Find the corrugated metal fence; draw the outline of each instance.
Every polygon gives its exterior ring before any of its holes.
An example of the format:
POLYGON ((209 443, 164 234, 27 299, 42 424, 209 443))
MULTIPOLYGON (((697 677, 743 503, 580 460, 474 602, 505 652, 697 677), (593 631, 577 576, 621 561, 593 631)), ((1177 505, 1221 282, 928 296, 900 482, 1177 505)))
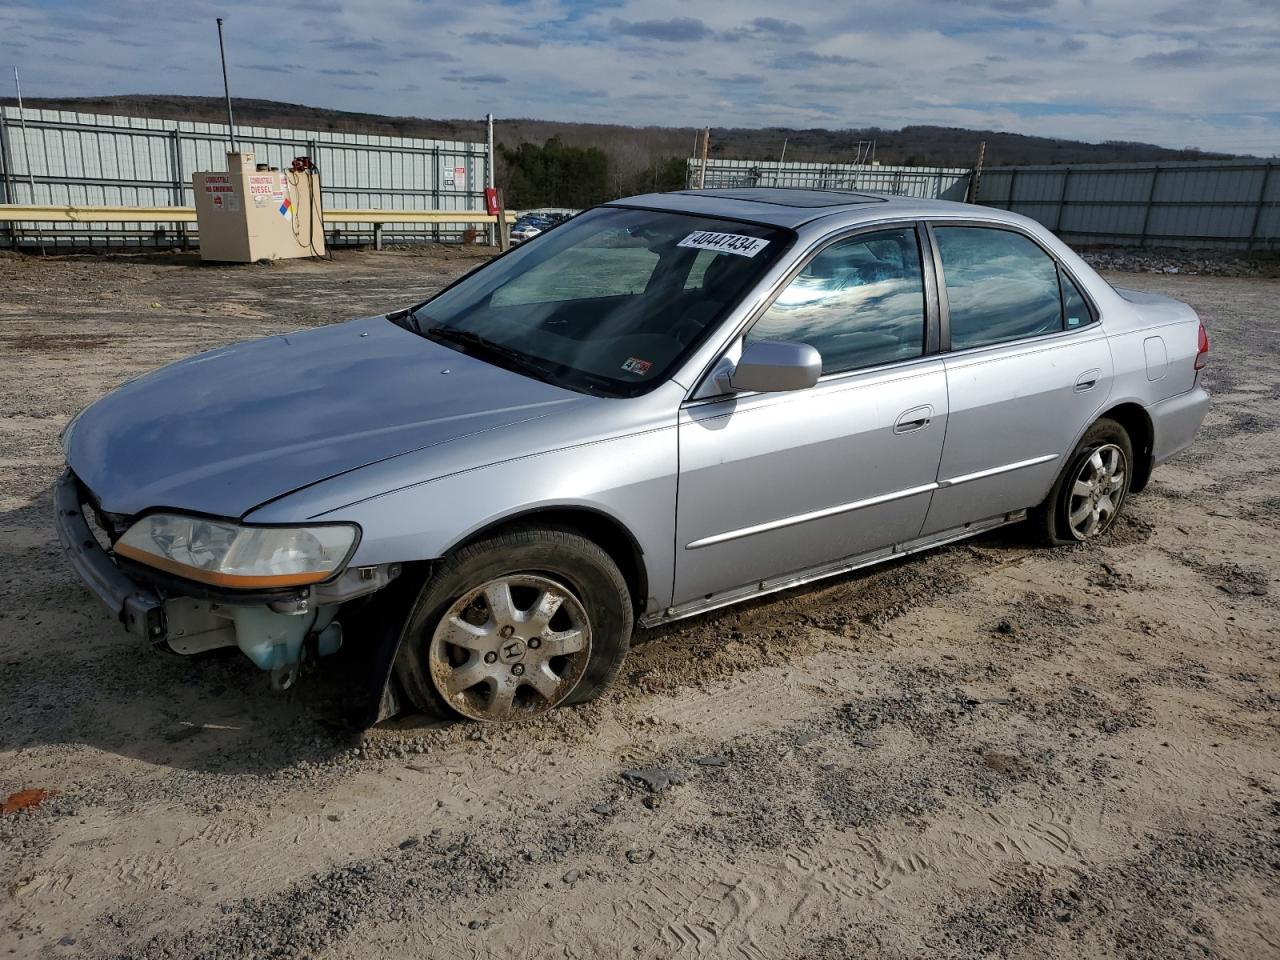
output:
POLYGON ((985 169, 980 180, 978 202, 1013 211, 1037 219, 1071 244, 1082 245, 1213 247, 1244 250, 1280 249, 1280 161, 1246 160, 1004 167, 985 169))
MULTIPOLYGON (((1073 244, 1280 249, 1280 161, 1248 160, 1000 167, 983 171, 977 201, 1034 217, 1073 244)), ((192 206, 190 179, 194 170, 225 170, 226 125, 36 110, 25 111, 26 139, 15 107, 0 107, 0 203, 130 206, 192 206)), ((295 155, 309 154, 319 166, 326 208, 484 211, 485 144, 302 130, 237 126, 237 145, 271 166, 287 167, 295 155)), ((965 200, 973 171, 963 168, 913 167, 709 159, 705 171, 705 187, 781 186, 878 192, 933 199, 965 200)), ((123 244, 146 245, 183 239, 189 227, 171 223, 22 223, 0 227, 0 243, 123 244)), ((398 224, 385 227, 384 240, 456 239, 463 227, 450 224, 398 224)), ((344 239, 363 242, 373 238, 371 225, 329 223, 344 239)), ((687 183, 697 186, 702 173, 699 159, 687 164, 687 183)))
POLYGON ((708 159, 704 178, 700 177, 701 160, 689 159, 685 183, 692 188, 701 184, 707 188, 742 187, 789 187, 866 191, 924 198, 964 201, 972 172, 966 168, 919 167, 708 159))
MULTIPOLYGON (((227 125, 26 109, 26 141, 16 107, 0 107, 0 203, 130 206, 193 206, 191 175, 196 170, 226 170, 227 125)), ((254 152, 258 162, 287 169, 295 155, 309 155, 319 167, 325 208, 483 211, 486 162, 485 144, 236 125, 237 149, 254 152)), ((10 231, 0 226, 0 242, 33 243, 38 235, 47 243, 77 244, 148 245, 182 236, 182 224, 68 223, 53 225, 20 223, 10 231)), ((399 224, 386 226, 383 239, 452 239, 463 228, 448 224, 399 224)), ((366 224, 328 223, 349 240, 370 240, 373 228, 366 224)))

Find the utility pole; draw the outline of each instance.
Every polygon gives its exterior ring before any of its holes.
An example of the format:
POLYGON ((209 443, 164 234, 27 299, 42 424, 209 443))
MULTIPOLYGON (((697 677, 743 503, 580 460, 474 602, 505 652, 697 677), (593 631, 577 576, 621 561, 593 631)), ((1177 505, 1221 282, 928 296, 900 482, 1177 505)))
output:
MULTIPOLYGON (((486 188, 494 188, 496 184, 495 173, 495 162, 493 117, 492 113, 486 113, 487 133, 487 155, 486 188)), ((501 234, 501 222, 496 222, 491 229, 490 246, 498 245, 501 234)))
POLYGON ((234 130, 234 124, 229 86, 223 34, 223 18, 216 18, 222 71, 224 83, 224 91, 228 123, 229 153, 237 152, 234 130))
POLYGON ((785 162, 785 155, 789 138, 784 138, 784 141, 781 150, 779 161, 780 166, 785 162))
POLYGON ((707 161, 709 150, 709 138, 710 128, 708 127, 703 129, 702 136, 702 143, 700 153, 700 159, 699 180, 698 189, 704 189, 707 161))
MULTIPOLYGON (((30 203, 35 206, 36 200, 34 174, 31 161, 28 132, 25 123, 25 114, 20 83, 19 70, 16 64, 13 68, 20 126, 22 133, 25 165, 27 169, 30 194, 30 203)), ((37 224, 37 234, 41 255, 45 256, 45 249, 42 232, 37 224)))
POLYGON ((976 167, 971 175, 969 187, 966 198, 966 202, 972 203, 976 203, 979 195, 980 183, 984 162, 985 155, 986 141, 982 140, 980 143, 976 167))

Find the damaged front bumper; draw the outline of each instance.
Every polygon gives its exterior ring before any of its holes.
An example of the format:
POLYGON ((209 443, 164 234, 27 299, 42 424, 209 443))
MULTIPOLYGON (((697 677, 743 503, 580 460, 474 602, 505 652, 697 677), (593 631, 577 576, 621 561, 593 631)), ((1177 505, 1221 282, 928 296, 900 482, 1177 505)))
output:
POLYGON ((70 469, 58 480, 54 490, 55 525, 65 556, 85 584, 116 615, 129 633, 184 655, 235 645, 260 668, 270 672, 273 688, 288 689, 296 679, 304 649, 310 648, 318 655, 334 654, 342 645, 342 626, 335 619, 341 604, 384 587, 401 572, 398 564, 349 568, 329 583, 267 595, 214 591, 129 564, 138 574, 132 577, 96 538, 88 520, 82 489, 70 469))

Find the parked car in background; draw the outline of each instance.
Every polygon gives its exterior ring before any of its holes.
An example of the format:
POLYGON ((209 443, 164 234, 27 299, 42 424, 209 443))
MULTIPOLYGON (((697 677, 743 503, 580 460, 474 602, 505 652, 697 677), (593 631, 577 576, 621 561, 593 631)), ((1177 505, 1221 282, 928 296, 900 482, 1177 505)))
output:
POLYGON ((509 237, 514 244, 530 239, 563 222, 574 215, 574 211, 560 210, 539 210, 528 211, 521 215, 513 226, 509 237))
POLYGON ((551 226, 552 222, 549 218, 532 215, 523 215, 516 220, 510 231, 510 239, 513 244, 517 244, 538 235, 551 226))
POLYGON ((828 191, 744 189, 676 192, 625 199, 590 210, 407 310, 210 351, 131 381, 83 411, 63 432, 68 469, 56 488, 57 527, 72 565, 133 633, 186 653, 236 644, 281 687, 293 684, 302 652, 331 653, 354 633, 353 657, 369 666, 376 719, 404 706, 483 721, 515 720, 596 696, 620 671, 634 626, 650 627, 1022 521, 1050 545, 1102 537, 1157 466, 1191 444, 1210 402, 1200 379, 1209 341, 1193 309, 1170 298, 1114 289, 1039 223, 994 208, 828 191))

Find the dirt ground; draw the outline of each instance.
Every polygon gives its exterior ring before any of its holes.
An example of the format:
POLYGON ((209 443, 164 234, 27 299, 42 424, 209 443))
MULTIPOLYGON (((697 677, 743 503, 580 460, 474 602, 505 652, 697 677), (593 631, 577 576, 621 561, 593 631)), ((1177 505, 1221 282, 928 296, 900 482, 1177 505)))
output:
POLYGON ((0 954, 24 957, 562 957, 909 958, 1280 957, 1280 626, 1275 590, 1280 561, 1280 480, 1276 479, 1280 393, 1276 280, 1134 274, 1112 279, 1191 301, 1210 328, 1212 410, 1198 445, 1162 469, 1103 544, 1052 551, 1028 548, 1016 528, 866 573, 638 635, 621 684, 602 701, 523 726, 430 725, 406 719, 360 737, 335 714, 342 672, 322 663, 291 697, 271 693, 263 675, 238 653, 187 660, 154 652, 125 634, 64 566, 50 525, 50 486, 61 468, 56 434, 80 407, 135 373, 213 345, 404 305, 475 263, 454 254, 341 254, 335 262, 212 268, 175 257, 0 258, 0 801, 22 790, 49 791, 42 803, 0 815, 0 954))

